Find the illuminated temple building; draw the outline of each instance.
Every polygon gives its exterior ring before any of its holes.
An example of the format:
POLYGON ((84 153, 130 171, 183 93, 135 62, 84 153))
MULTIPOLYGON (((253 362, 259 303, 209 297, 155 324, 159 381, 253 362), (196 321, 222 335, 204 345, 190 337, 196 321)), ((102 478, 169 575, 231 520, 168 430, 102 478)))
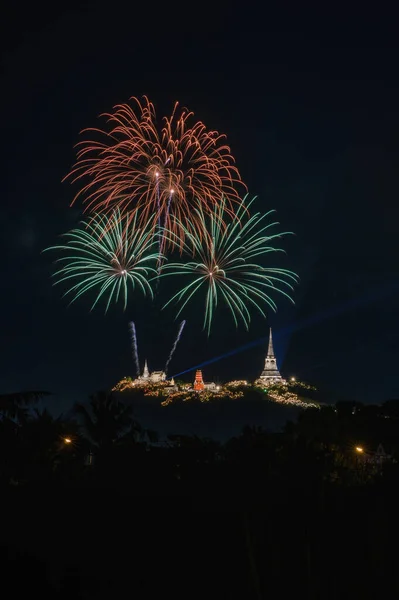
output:
POLYGON ((197 369, 193 386, 194 391, 202 391, 206 388, 205 387, 202 376, 202 371, 197 369))
POLYGON ((147 360, 145 360, 144 370, 143 371, 143 375, 139 376, 138 379, 141 383, 158 383, 162 382, 166 380, 166 373, 163 371, 152 371, 150 374, 148 367, 147 360))
POLYGON ((264 368, 259 378, 261 380, 268 383, 272 383, 283 382, 283 379, 278 369, 273 347, 272 335, 272 331, 270 327, 269 343, 268 346, 267 356, 266 356, 264 368))
POLYGON ((201 369, 196 371, 195 379, 193 385, 193 390, 197 392, 199 392, 205 390, 211 391, 215 391, 219 389, 219 385, 218 387, 215 382, 204 382, 203 380, 202 373, 201 369))

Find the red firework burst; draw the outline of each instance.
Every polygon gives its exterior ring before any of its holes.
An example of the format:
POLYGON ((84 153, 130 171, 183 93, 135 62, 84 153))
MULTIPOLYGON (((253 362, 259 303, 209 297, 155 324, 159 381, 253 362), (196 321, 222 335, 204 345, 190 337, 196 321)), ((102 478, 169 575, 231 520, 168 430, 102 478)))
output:
POLYGON ((233 211, 233 204, 239 200, 238 186, 243 185, 229 148, 224 142, 225 136, 215 131, 208 131, 202 122, 189 123, 192 119, 193 113, 179 107, 177 102, 171 116, 163 118, 163 126, 158 131, 154 106, 145 96, 143 102, 131 97, 131 103, 117 105, 112 113, 106 113, 108 127, 104 129, 87 129, 83 131, 99 136, 99 141, 87 139, 78 143, 77 161, 67 177, 74 182, 82 179, 84 184, 73 200, 82 198, 88 211, 105 212, 117 208, 123 213, 127 210, 132 213, 139 209, 141 215, 139 220, 153 220, 154 225, 165 226, 178 232, 175 217, 181 222, 194 215, 192 210, 198 200, 202 203, 204 210, 209 212, 224 196, 227 210, 233 211))

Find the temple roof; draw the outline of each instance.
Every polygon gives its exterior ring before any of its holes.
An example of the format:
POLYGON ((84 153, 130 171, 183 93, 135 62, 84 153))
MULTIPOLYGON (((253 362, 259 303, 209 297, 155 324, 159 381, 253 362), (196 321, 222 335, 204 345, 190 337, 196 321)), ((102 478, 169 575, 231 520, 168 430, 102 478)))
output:
POLYGON ((272 337, 272 330, 270 327, 269 334, 269 340, 267 356, 270 357, 274 357, 274 351, 272 337))

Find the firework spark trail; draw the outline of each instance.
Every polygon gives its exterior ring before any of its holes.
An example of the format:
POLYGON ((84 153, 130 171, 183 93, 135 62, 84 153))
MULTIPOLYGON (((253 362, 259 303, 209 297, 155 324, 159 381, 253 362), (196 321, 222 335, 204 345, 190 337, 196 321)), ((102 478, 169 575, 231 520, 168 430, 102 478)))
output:
POLYGON ((111 303, 122 299, 126 310, 129 296, 138 289, 145 295, 149 294, 153 299, 153 291, 148 281, 150 275, 156 274, 155 263, 160 257, 151 223, 147 223, 140 228, 136 214, 132 218, 128 213, 123 219, 118 209, 109 216, 97 214, 88 222, 83 223, 81 229, 75 229, 65 234, 67 242, 61 245, 50 247, 45 250, 66 251, 67 255, 57 259, 64 265, 53 275, 59 280, 55 283, 68 282, 72 285, 63 295, 72 294, 72 303, 83 294, 97 290, 97 296, 92 306, 93 310, 102 297, 108 298, 105 313, 109 308, 111 303))
MULTIPOLYGON (((158 272, 160 275, 162 268, 162 263, 163 263, 162 259, 165 248, 165 243, 167 238, 164 233, 162 233, 160 239, 159 249, 158 272)), ((167 205, 164 224, 164 232, 166 231, 169 218, 170 209, 171 203, 173 196, 174 191, 173 188, 170 192, 167 205)))
POLYGON ((178 333, 175 341, 173 345, 170 353, 165 366, 165 373, 167 373, 168 366, 171 360, 176 349, 178 343, 181 337, 182 332, 187 321, 183 320, 180 325, 178 333))
POLYGON ((164 230, 169 242, 192 260, 166 263, 161 274, 158 269, 158 277, 173 276, 189 276, 192 280, 177 292, 164 306, 163 309, 174 302, 180 305, 177 315, 178 317, 195 294, 204 295, 205 305, 204 329, 210 334, 215 308, 222 303, 226 305, 236 325, 241 321, 248 330, 251 320, 250 309, 255 309, 266 318, 265 308, 269 308, 275 311, 278 307, 272 296, 276 293, 284 296, 293 302, 290 293, 298 279, 295 273, 278 267, 264 266, 258 260, 265 261, 265 256, 282 251, 274 245, 274 241, 287 233, 273 233, 269 230, 279 223, 269 221, 270 211, 264 215, 255 212, 251 217, 248 210, 254 200, 247 202, 245 197, 238 207, 234 218, 226 214, 226 206, 223 198, 210 214, 204 212, 202 204, 198 202, 193 219, 178 225, 186 231, 183 241, 170 227, 164 230))
POLYGON ((156 182, 157 202, 157 206, 158 224, 158 228, 159 232, 161 228, 161 220, 160 203, 160 199, 159 180, 159 174, 160 173, 156 172, 156 182))
MULTIPOLYGON (((161 231, 162 230, 161 223, 160 195, 159 186, 159 174, 160 173, 156 172, 157 184, 156 183, 157 191, 157 216, 158 214, 157 220, 158 232, 157 230, 158 238, 158 244, 159 254, 157 262, 157 270, 159 274, 161 266, 161 261, 162 245, 163 239, 161 231)), ((159 287, 159 280, 157 280, 156 289, 158 293, 159 287)))
POLYGON ((165 221, 164 225, 165 229, 167 227, 170 210, 171 203, 174 191, 173 188, 170 192, 166 209, 165 217, 165 221))
POLYGON ((245 188, 229 148, 224 142, 224 136, 215 131, 208 130, 202 122, 195 120, 193 114, 176 103, 170 117, 163 118, 163 127, 158 125, 154 106, 145 96, 143 102, 133 97, 130 103, 117 105, 112 112, 104 115, 108 120, 104 127, 87 129, 84 140, 78 143, 77 161, 65 179, 82 184, 72 203, 80 198, 85 202, 86 211, 106 213, 117 207, 123 216, 127 210, 132 218, 136 211, 140 210, 140 225, 151 221, 154 234, 166 221, 168 228, 173 227, 180 238, 184 239, 185 231, 179 224, 193 217, 197 201, 201 202, 205 211, 211 212, 220 197, 224 196, 227 210, 234 215, 236 205, 239 201, 239 188, 245 188))
POLYGON ((138 353, 137 340, 136 330, 135 325, 133 321, 129 322, 130 333, 131 331, 132 346, 134 361, 135 361, 136 371, 137 376, 141 375, 140 374, 140 369, 138 353))

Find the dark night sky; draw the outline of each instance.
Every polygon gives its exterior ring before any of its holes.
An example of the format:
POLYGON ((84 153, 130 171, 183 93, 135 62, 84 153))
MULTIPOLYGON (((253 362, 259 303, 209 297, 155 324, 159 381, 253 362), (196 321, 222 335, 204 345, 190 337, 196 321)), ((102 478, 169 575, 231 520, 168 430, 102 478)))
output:
MULTIPOLYGON (((275 208, 283 229, 297 233, 285 242, 284 266, 296 270, 301 278, 294 307, 283 301, 267 323, 255 317, 251 331, 235 330, 222 315, 208 341, 195 315, 186 315, 187 325, 170 370, 175 373, 266 336, 269 325, 274 326, 276 352, 284 375, 295 374, 335 394, 371 402, 399 396, 398 246, 399 198, 398 140, 399 128, 398 42, 395 15, 359 12, 348 3, 344 12, 317 12, 315 6, 301 13, 285 4, 281 11, 254 9, 259 3, 202 3, 181 5, 174 3, 135 5, 93 3, 70 4, 48 11, 35 4, 31 12, 9 12, 2 20, 3 175, 0 241, 3 246, 1 310, 2 358, 0 389, 4 392, 30 388, 48 389, 57 394, 54 401, 60 410, 97 389, 107 388, 133 370, 127 321, 136 320, 140 355, 149 359, 151 368, 162 368, 177 328, 172 313, 159 314, 159 307, 133 303, 124 315, 117 307, 104 316, 101 309, 89 314, 90 300, 79 302, 68 308, 58 289, 51 286, 51 257, 39 253, 79 220, 80 207, 69 208, 74 188, 60 181, 71 166, 80 129, 96 124, 97 115, 132 96, 148 95, 163 115, 177 98, 210 127, 226 133, 242 175, 261 210, 275 208)), ((256 377, 262 367, 266 343, 204 367, 206 378, 256 377)))

